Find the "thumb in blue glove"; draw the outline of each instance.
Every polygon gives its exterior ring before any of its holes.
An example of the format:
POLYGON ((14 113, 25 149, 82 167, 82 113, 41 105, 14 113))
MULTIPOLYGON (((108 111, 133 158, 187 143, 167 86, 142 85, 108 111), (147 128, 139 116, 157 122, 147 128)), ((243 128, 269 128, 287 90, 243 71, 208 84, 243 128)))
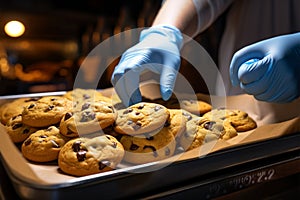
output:
POLYGON ((162 97, 165 100, 169 99, 172 94, 172 92, 180 65, 180 50, 183 42, 183 38, 181 32, 176 27, 167 25, 162 25, 158 26, 154 26, 141 32, 139 43, 125 51, 122 56, 120 61, 113 72, 111 81, 116 91, 124 105, 128 106, 141 101, 142 97, 139 88, 140 75, 143 71, 148 70, 160 74, 160 89, 162 97))
POLYGON ((230 74, 233 86, 239 86, 247 93, 253 95, 256 99, 269 102, 284 103, 292 101, 300 96, 300 78, 299 74, 300 70, 300 33, 285 35, 276 37, 259 42, 246 47, 236 52, 233 57, 230 66, 230 74))

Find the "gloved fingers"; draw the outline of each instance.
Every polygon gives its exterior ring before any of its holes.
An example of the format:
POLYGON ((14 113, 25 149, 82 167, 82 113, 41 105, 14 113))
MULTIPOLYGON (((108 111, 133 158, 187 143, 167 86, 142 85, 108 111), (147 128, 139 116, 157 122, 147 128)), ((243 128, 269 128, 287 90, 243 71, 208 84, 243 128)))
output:
POLYGON ((235 86, 239 86, 240 81, 238 76, 238 72, 241 66, 241 65, 250 60, 255 59, 259 59, 264 57, 264 53, 258 50, 252 50, 252 48, 247 48, 242 49, 235 53, 231 61, 229 71, 232 83, 235 86))
POLYGON ((264 77, 254 82, 248 83, 249 84, 245 84, 241 82, 240 83, 240 88, 248 94, 254 95, 258 95, 266 92, 272 83, 272 81, 271 79, 267 77, 264 77))
POLYGON ((175 83, 178 71, 169 66, 164 66, 162 70, 162 72, 160 78, 160 90, 163 100, 167 100, 171 97, 175 83))
POLYGON ((141 93, 139 88, 140 76, 140 71, 130 70, 128 70, 123 76, 122 78, 124 79, 123 83, 125 88, 125 92, 129 97, 129 98, 123 101, 124 105, 129 106, 137 103, 141 101, 142 100, 141 93))
POLYGON ((272 60, 271 56, 267 56, 260 60, 258 59, 252 59, 242 64, 238 70, 238 78, 240 83, 247 84, 257 81, 263 77, 267 72, 269 68, 270 65, 272 65, 272 60))
POLYGON ((279 68, 275 68, 268 76, 269 82, 267 83, 269 87, 263 92, 259 94, 256 94, 255 97, 259 100, 261 100, 269 102, 286 103, 291 101, 297 98, 299 94, 299 90, 297 93, 298 88, 296 84, 286 84, 294 81, 294 77, 292 73, 290 73, 286 72, 285 74, 281 74, 279 70, 279 68))
POLYGON ((258 100, 269 102, 278 103, 287 103, 297 98, 297 96, 294 91, 295 87, 291 86, 292 87, 286 87, 285 83, 280 85, 277 85, 269 89, 263 93, 258 95, 255 95, 255 98, 258 100))
POLYGON ((165 61, 165 63, 162 67, 162 69, 160 79, 160 90, 163 100, 168 100, 172 95, 178 72, 180 64, 180 60, 179 55, 178 57, 174 57, 172 58, 174 59, 165 61))
POLYGON ((116 74, 113 79, 112 83, 116 92, 121 100, 125 106, 128 106, 129 104, 129 99, 130 99, 129 95, 125 92, 126 90, 126 88, 124 82, 125 81, 124 76, 120 74, 116 74), (125 103, 126 102, 128 103, 125 103))

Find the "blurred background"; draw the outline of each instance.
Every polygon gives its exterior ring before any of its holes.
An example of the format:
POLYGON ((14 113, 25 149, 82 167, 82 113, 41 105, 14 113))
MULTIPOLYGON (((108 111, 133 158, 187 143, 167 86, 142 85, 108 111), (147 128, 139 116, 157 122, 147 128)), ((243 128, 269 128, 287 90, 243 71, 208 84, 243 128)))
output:
MULTIPOLYGON (((81 63, 88 54, 95 46, 111 36, 126 30, 139 27, 146 27, 150 26, 161 5, 161 0, 86 0, 82 1, 60 0, 11 0, 7 1, 1 0, 0 11, 0 95, 24 94, 38 92, 62 91, 72 89, 75 78, 81 63), (18 28, 16 24, 12 25, 14 31, 21 31, 20 36, 16 33, 10 32, 7 23, 13 21, 18 21, 22 23, 24 27, 18 28), (23 34, 22 29, 26 29, 23 34)), ((197 40, 207 49, 214 59, 216 58, 219 39, 222 29, 223 20, 221 18, 208 30, 197 37, 197 40)), ((111 87, 110 78, 113 69, 118 62, 118 59, 114 59, 106 58, 107 69, 98 82, 99 77, 93 77, 93 74, 87 74, 83 80, 87 82, 92 82, 96 80, 99 89, 111 87)), ((196 74, 183 70, 183 74, 189 76, 196 74)), ((205 89, 205 84, 198 80, 197 89, 201 84, 205 89)), ((190 65, 183 60, 181 65, 190 65)))

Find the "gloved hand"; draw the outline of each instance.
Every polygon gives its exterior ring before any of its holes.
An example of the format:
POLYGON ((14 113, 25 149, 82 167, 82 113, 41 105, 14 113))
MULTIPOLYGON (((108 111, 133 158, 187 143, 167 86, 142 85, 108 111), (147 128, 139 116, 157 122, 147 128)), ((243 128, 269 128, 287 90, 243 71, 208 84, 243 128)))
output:
POLYGON ((269 102, 284 103, 289 102, 299 97, 300 93, 300 33, 280 36, 269 39, 253 44, 242 49, 235 53, 230 64, 230 74, 232 82, 234 86, 240 86, 246 93, 254 95, 256 99, 269 102))
POLYGON ((161 25, 159 26, 154 26, 141 32, 139 43, 129 49, 123 54, 119 63, 116 67, 112 75, 112 83, 123 104, 127 106, 134 104, 142 100, 141 94, 139 88, 140 74, 147 69, 156 73, 160 74, 160 91, 163 99, 165 100, 169 99, 172 94, 176 77, 180 66, 180 50, 183 42, 183 38, 181 32, 176 27, 167 25, 161 25))

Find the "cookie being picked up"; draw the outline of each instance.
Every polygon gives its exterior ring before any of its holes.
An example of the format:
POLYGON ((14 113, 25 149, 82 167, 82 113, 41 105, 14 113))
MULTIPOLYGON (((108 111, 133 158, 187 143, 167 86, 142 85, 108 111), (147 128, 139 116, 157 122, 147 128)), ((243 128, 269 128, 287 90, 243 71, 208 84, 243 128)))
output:
POLYGON ((118 116, 115 122, 114 130, 121 134, 125 134, 134 135, 152 132, 158 129, 163 127, 165 123, 169 118, 170 114, 168 109, 162 105, 154 103, 146 102, 141 102, 128 107, 127 109, 118 110, 118 116))

